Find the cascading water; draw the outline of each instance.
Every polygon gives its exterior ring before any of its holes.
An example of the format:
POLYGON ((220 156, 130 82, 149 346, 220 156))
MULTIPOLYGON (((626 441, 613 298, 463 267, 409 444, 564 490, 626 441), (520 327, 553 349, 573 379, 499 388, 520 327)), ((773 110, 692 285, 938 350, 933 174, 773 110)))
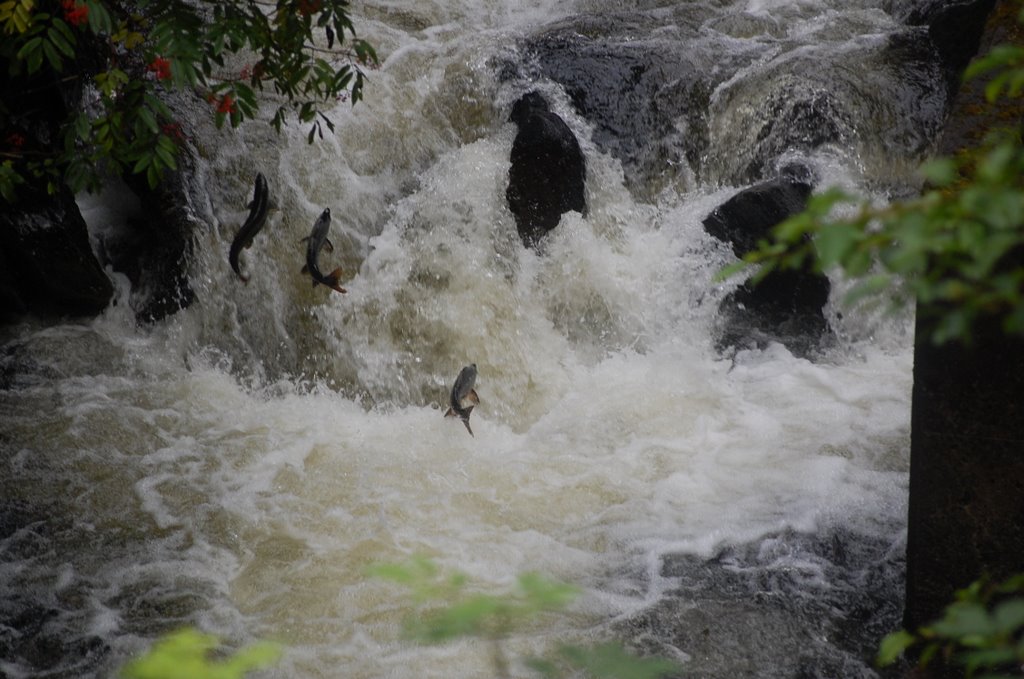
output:
MULTIPOLYGON (((870 676, 871 645, 899 620, 912 356, 910 317, 838 305, 845 283, 836 280, 829 315, 838 340, 812 362, 776 346, 721 356, 712 340, 717 303, 734 284, 713 279, 733 255, 704 231, 700 220, 782 153, 812 165, 820 182, 886 196, 914 189, 911 172, 942 117, 941 82, 934 66, 918 64, 928 79, 909 82, 886 50, 904 30, 878 1, 647 3, 411 0, 363 3, 354 19, 383 59, 358 107, 341 102, 333 113, 339 132, 310 147, 298 126, 277 136, 255 123, 200 139, 203 194, 192 205, 203 223, 190 266, 196 303, 151 328, 134 325, 122 276, 120 301, 94 322, 7 328, 0 370, 0 669, 9 677, 108 675, 166 631, 191 624, 238 644, 258 638, 282 641, 286 654, 269 677, 462 677, 488 674, 487 650, 471 642, 427 648, 400 640, 400 620, 414 608, 408 594, 366 576, 367 565, 423 555, 497 589, 529 570, 579 585, 584 592, 572 609, 511 643, 534 651, 553 639, 617 638, 683 662, 687 676, 870 676), (702 87, 682 83, 674 96, 704 108, 646 126, 654 141, 634 148, 578 113, 550 61, 538 65, 522 42, 551 26, 576 26, 580 17, 600 18, 592 35, 693 45, 686 58, 702 87), (513 126, 506 121, 512 100, 538 86, 578 135, 588 162, 588 216, 568 212, 540 254, 522 247, 504 199, 513 126), (274 205, 267 226, 242 258, 252 280, 242 286, 225 260, 258 170, 267 175, 274 205), (335 215, 324 269, 343 266, 346 296, 315 286, 302 273, 304 238, 325 206, 335 215), (460 367, 479 365, 473 437, 441 413, 460 367), (800 82, 791 98, 763 88, 789 79, 800 82), (807 106, 829 126, 805 130, 807 106)), ((95 240, 117 224, 125 207, 110 194, 81 200, 95 240)))

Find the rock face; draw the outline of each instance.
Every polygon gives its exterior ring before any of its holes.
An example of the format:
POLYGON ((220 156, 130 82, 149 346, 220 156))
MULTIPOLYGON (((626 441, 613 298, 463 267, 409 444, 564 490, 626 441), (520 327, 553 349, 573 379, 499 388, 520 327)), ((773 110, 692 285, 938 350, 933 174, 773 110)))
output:
POLYGON ((917 0, 904 7, 895 7, 895 14, 909 25, 926 27, 929 37, 940 55, 949 93, 953 96, 959 87, 961 72, 977 52, 987 18, 995 4, 995 0, 917 0))
POLYGON ((49 196, 43 191, 22 191, 19 203, 0 211, 0 322, 9 322, 26 313, 48 316, 85 316, 98 314, 106 308, 113 295, 112 284, 95 258, 90 246, 86 225, 70 192, 65 188, 55 196, 49 196))
MULTIPOLYGON (((1024 457, 1021 452, 1024 435, 1024 407, 1019 396, 1024 390, 1024 338, 1005 336, 997 319, 987 319, 972 329, 972 344, 933 345, 929 340, 931 306, 919 303, 915 343, 907 561, 905 625, 912 627, 933 621, 953 598, 954 592, 986 573, 996 580, 1024 570, 1024 457)), ((984 79, 968 81, 961 90, 939 149, 946 155, 977 144, 991 126, 1021 120, 1024 111, 1018 101, 1005 101, 996 107, 984 103, 984 79)), ((995 44, 1021 41, 1021 27, 1016 23, 1017 3, 999 3, 989 19, 982 41, 982 51, 995 44)), ((1016 261, 1005 263, 1018 269, 1024 266, 1024 255, 1016 252, 1016 261)))
POLYGON ((193 244, 192 236, 199 223, 190 207, 190 185, 196 181, 194 168, 186 148, 178 156, 178 170, 167 173, 163 182, 153 190, 142 180, 132 182, 131 187, 146 209, 114 237, 106 240, 106 253, 114 270, 125 273, 132 284, 130 304, 139 322, 157 322, 189 306, 196 298, 186 275, 193 244))
MULTIPOLYGON (((824 23, 803 37, 790 33, 772 13, 736 11, 719 3, 659 3, 659 7, 571 17, 553 24, 527 41, 526 76, 550 79, 564 88, 577 112, 592 125, 594 145, 621 161, 628 189, 640 200, 655 200, 661 191, 674 185, 686 189, 698 184, 748 184, 771 178, 780 158, 790 153, 854 148, 866 167, 883 181, 892 158, 923 159, 942 124, 949 98, 939 55, 927 25, 905 23, 898 14, 866 13, 861 16, 881 38, 853 39, 864 27, 824 23), (829 33, 826 41, 816 39, 814 30, 829 33), (834 40, 845 45, 836 51, 834 40)), ((906 0, 905 15, 915 11, 922 0, 906 0)), ((779 14, 802 14, 796 6, 779 14)))
MULTIPOLYGON (((22 185, 17 187, 18 202, 0 209, 0 323, 10 322, 25 314, 41 316, 64 315, 82 316, 95 315, 107 307, 114 290, 102 267, 107 265, 127 275, 132 284, 130 303, 140 321, 156 321, 190 304, 194 297, 185 273, 196 221, 190 208, 189 188, 196 183, 194 167, 186 152, 179 154, 179 172, 170 173, 158 189, 152 190, 142 181, 131 187, 146 208, 139 220, 101 243, 102 262, 92 252, 85 222, 70 190, 62 186, 55 196, 48 195, 42 186, 22 185)), ((56 80, 44 69, 31 76, 12 77, 5 69, 0 75, 0 98, 18 103, 17 111, 3 121, 5 132, 19 135, 26 150, 46 156, 63 143, 59 133, 68 113, 81 105, 84 83, 105 66, 107 40, 84 40, 73 68, 76 74, 56 80)))
MULTIPOLYGON (((716 342, 720 351, 751 346, 762 347, 773 341, 783 343, 794 355, 805 356, 813 353, 830 331, 823 310, 829 299, 831 285, 828 278, 808 265, 804 269, 774 271, 756 284, 749 279, 723 299, 719 309, 719 335, 716 342)), ((769 237, 772 228, 789 217, 803 210, 812 188, 809 173, 802 167, 786 168, 779 178, 760 183, 738 193, 709 214, 703 222, 706 232, 730 245, 739 258, 755 249, 758 241, 769 237)))
POLYGON ((586 168, 585 159, 577 139, 568 126, 559 116, 550 110, 547 101, 537 92, 528 92, 513 105, 510 118, 519 128, 513 143, 510 156, 509 183, 506 194, 509 207, 515 217, 519 235, 527 246, 535 246, 542 237, 558 225, 563 213, 572 210, 586 214, 585 190, 586 168))

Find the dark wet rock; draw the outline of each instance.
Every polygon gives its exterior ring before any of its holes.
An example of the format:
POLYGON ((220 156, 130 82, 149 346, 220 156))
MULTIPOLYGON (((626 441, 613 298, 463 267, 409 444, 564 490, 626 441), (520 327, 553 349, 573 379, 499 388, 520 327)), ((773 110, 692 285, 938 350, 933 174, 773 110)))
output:
POLYGON ((0 322, 13 320, 23 314, 30 313, 42 316, 88 316, 97 314, 106 308, 113 295, 112 284, 91 250, 86 225, 70 192, 64 187, 51 197, 43 191, 22 190, 19 201, 0 211, 0 306, 0 322))
POLYGON ((915 160, 927 153, 945 115, 948 97, 941 75, 940 59, 926 27, 896 27, 876 17, 868 27, 822 23, 828 39, 803 42, 785 34, 772 16, 730 12, 707 3, 681 3, 668 8, 575 17, 556 23, 526 42, 530 60, 524 75, 549 79, 563 86, 578 113, 593 125, 592 141, 622 163, 627 186, 640 200, 652 199, 668 186, 703 182, 739 185, 769 179, 780 158, 794 152, 805 154, 824 148, 850 149, 877 159, 879 168, 887 167, 895 156, 915 160))
POLYGON ((809 170, 803 166, 793 165, 786 168, 780 177, 744 189, 713 210, 703 221, 704 228, 711 235, 729 244, 738 258, 757 248, 758 242, 769 237, 772 228, 787 218, 803 210, 812 191, 813 179, 809 170))
POLYGON ((717 16, 719 12, 701 3, 684 3, 665 10, 614 13, 572 18, 551 26, 526 45, 538 76, 551 79, 563 86, 578 113, 593 124, 593 143, 622 162, 628 188, 641 198, 651 199, 672 182, 687 181, 691 173, 698 173, 708 144, 708 107, 713 88, 756 57, 760 49, 743 48, 735 41, 728 50, 701 37, 701 24, 717 16))
POLYGON ((897 2, 893 13, 908 25, 925 27, 940 56, 946 83, 951 96, 959 89, 960 75, 967 64, 977 52, 987 17, 995 5, 995 0, 917 0, 913 2, 897 2))
MULTIPOLYGON (((48 195, 44 184, 18 187, 18 203, 0 213, 0 323, 27 313, 43 316, 91 316, 106 308, 114 293, 101 265, 111 264, 115 270, 127 273, 134 286, 130 302, 140 320, 158 320, 189 304, 194 297, 185 275, 194 221, 183 187, 191 181, 192 167, 185 153, 178 156, 182 169, 153 191, 143 183, 134 186, 145 207, 144 217, 119 239, 109 239, 100 265, 90 249, 85 223, 69 190, 62 185, 54 196, 48 195)), ((13 77, 4 70, 0 75, 0 98, 19 104, 4 120, 4 131, 22 137, 25 153, 48 155, 63 147, 59 132, 68 115, 81 105, 84 85, 107 61, 108 42, 83 35, 75 58, 58 79, 43 68, 34 75, 13 77)), ((140 74, 145 65, 127 61, 121 66, 140 74)))
POLYGON ((973 328, 971 346, 956 343, 937 347, 928 340, 931 328, 925 308, 919 308, 914 357, 912 409, 906 624, 915 626, 932 622, 953 599, 954 593, 983 575, 999 580, 1024 571, 1024 456, 1020 453, 1024 436, 1024 406, 1019 397, 1024 389, 1024 339, 1005 336, 998 321, 988 320, 973 328))
POLYGON ((164 180, 152 189, 141 176, 128 177, 128 185, 144 208, 121 228, 110 231, 103 241, 103 255, 114 270, 125 274, 132 285, 129 303, 139 321, 148 323, 159 321, 189 306, 196 298, 188 278, 188 266, 193 247, 193 234, 201 223, 191 206, 197 180, 189 148, 183 148, 178 157, 178 170, 166 174, 164 180))
POLYGON ((911 27, 867 40, 850 42, 841 52, 826 43, 781 53, 718 89, 710 105, 708 154, 703 173, 708 180, 737 186, 769 178, 780 159, 795 153, 801 156, 824 151, 849 154, 851 148, 867 160, 870 168, 886 168, 898 157, 913 160, 925 157, 942 125, 949 98, 941 80, 938 56, 924 29, 911 27))
MULTIPOLYGON (((985 318, 972 328, 970 345, 956 343, 938 346, 929 341, 936 312, 943 311, 932 303, 918 302, 915 337, 911 429, 911 471, 908 516, 907 579, 905 624, 912 627, 937 619, 956 591, 984 574, 996 580, 1024 571, 1024 457, 1021 453, 1024 436, 1024 406, 1019 396, 1024 390, 1024 339, 1005 335, 999 318, 985 318)), ((1019 100, 1004 100, 988 105, 984 92, 987 76, 967 81, 958 93, 950 119, 939 143, 939 153, 950 155, 976 146, 991 129, 1021 121, 1024 110, 1019 100)), ((1022 43, 1024 32, 1015 19, 1020 6, 1004 1, 990 15, 981 40, 981 53, 1001 43, 1022 43)), ((1024 253, 1017 251, 1002 261, 999 266, 1017 269, 1024 267, 1024 253)))
POLYGON ((519 234, 526 246, 532 246, 557 225, 565 212, 572 210, 586 214, 585 188, 586 170, 585 159, 577 139, 566 123, 555 113, 549 110, 548 102, 537 92, 528 92, 514 104, 509 119, 518 126, 518 132, 513 143, 510 156, 509 183, 506 194, 509 207, 515 217, 519 234))
MULTIPOLYGON (((47 190, 46 181, 28 178, 26 183, 16 186, 17 202, 11 205, 0 198, 0 312, 0 323, 10 322, 26 314, 43 317, 95 315, 106 308, 113 295, 112 285, 97 262, 91 249, 85 224, 70 191, 61 185, 52 196, 47 190)), ((55 155, 62 142, 58 133, 67 116, 80 105, 84 84, 98 71, 107 43, 83 33, 75 60, 65 62, 65 71, 57 75, 45 67, 30 75, 26 73, 14 74, 12 69, 0 68, 0 100, 18 104, 2 114, 6 145, 11 138, 19 138, 18 150, 29 157, 55 155)))
POLYGON ((555 32, 535 41, 531 47, 539 63, 542 74, 563 85, 577 111, 594 125, 592 139, 599 148, 622 162, 628 186, 639 195, 650 199, 689 166, 695 166, 706 144, 706 113, 710 86, 694 75, 696 63, 675 44, 664 42, 657 46, 649 42, 617 44, 587 39, 573 33, 555 32), (679 122, 679 115, 685 116, 685 125, 679 122))
POLYGON ((676 579, 678 586, 649 608, 613 627, 640 651, 685 659, 682 676, 779 678, 806 677, 877 677, 872 662, 880 639, 899 625, 903 579, 902 549, 885 539, 842 529, 817 535, 789 531, 773 534, 747 544, 724 548, 709 559, 685 554, 665 556, 661 576, 676 579))
MULTIPOLYGON (((720 304, 717 345, 721 352, 731 348, 764 347, 771 342, 780 342, 797 356, 811 355, 829 333, 829 325, 823 313, 831 291, 830 279, 808 264, 802 269, 773 271, 756 284, 749 279, 727 295, 720 304)), ((738 258, 757 248, 758 242, 769 238, 772 228, 789 217, 803 210, 812 188, 809 170, 801 166, 791 166, 778 178, 744 189, 711 212, 703 222, 706 232, 730 245, 738 258)))

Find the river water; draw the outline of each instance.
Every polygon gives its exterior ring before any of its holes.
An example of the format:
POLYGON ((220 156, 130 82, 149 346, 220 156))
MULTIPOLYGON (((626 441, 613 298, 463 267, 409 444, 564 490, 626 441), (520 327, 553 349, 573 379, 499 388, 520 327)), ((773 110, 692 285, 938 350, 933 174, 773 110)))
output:
MULTIPOLYGON (((781 345, 720 355, 713 344, 717 302, 738 282, 713 279, 733 255, 701 229, 706 214, 744 186, 728 180, 731 159, 750 150, 751 89, 808 62, 857 84, 843 135, 798 154, 826 184, 862 191, 882 200, 908 189, 935 120, 900 129, 892 122, 939 83, 901 84, 889 68, 860 68, 900 26, 884 2, 740 0, 696 3, 517 0, 361 2, 355 25, 378 48, 382 65, 369 73, 365 102, 333 111, 339 132, 310 147, 299 125, 277 136, 256 122, 232 133, 209 129, 199 142, 201 193, 192 207, 203 224, 189 269, 197 303, 155 326, 134 323, 126 279, 113 272, 119 300, 94 321, 41 326, 31 322, 3 330, 0 403, 0 673, 9 676, 107 676, 164 632, 191 624, 235 646, 270 638, 286 648, 271 677, 490 677, 489 646, 473 641, 424 648, 401 639, 401 620, 416 608, 408 591, 367 575, 367 567, 426 555, 446 571, 464 571, 481 590, 504 591, 525 571, 572 583, 582 592, 565 614, 546 617, 509 641, 513 654, 538 651, 554 638, 594 643, 611 637, 682 662, 685 676, 873 676, 867 649, 898 620, 902 591, 912 355, 911 314, 839 305, 846 283, 836 278, 829 314, 837 339, 812 360, 795 357, 781 345), (647 10, 666 26, 680 17, 673 7, 698 8, 689 28, 708 69, 725 68, 710 99, 707 146, 700 160, 647 192, 635 183, 644 168, 624 167, 555 81, 503 77, 501 64, 526 62, 521 41, 554 22, 613 9, 647 10), (511 101, 536 84, 578 135, 587 158, 589 215, 566 214, 541 254, 522 248, 503 198, 514 127, 506 121, 511 101), (242 258, 252 280, 243 286, 226 264, 227 247, 244 217, 257 170, 267 175, 274 204, 266 227, 242 258), (309 284, 301 241, 325 206, 335 215, 323 269, 343 266, 346 296, 309 284), (472 438, 457 420, 442 417, 454 376, 469 362, 479 366, 472 438), (883 93, 905 91, 892 110, 869 108, 883 93)), ((95 241, 139 208, 112 191, 80 199, 95 241)))

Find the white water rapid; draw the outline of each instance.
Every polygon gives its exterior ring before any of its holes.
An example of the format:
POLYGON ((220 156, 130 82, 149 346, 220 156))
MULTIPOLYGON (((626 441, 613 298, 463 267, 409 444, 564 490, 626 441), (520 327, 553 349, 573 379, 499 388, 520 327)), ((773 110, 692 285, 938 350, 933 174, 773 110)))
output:
MULTIPOLYGON (((4 329, 4 387, 0 394, 0 634, 10 654, 0 660, 4 676, 108 676, 166 632, 188 624, 217 635, 234 648, 260 638, 283 643, 284 655, 267 678, 491 677, 490 647, 474 639, 430 648, 401 639, 401 620, 416 608, 408 591, 367 575, 367 567, 422 555, 492 591, 505 591, 525 571, 572 583, 582 591, 567 613, 545 617, 510 641, 510 656, 539 651, 553 640, 637 642, 638 619, 653 607, 669 605, 714 616, 722 596, 698 576, 712 564, 767 596, 804 601, 868 588, 861 578, 878 577, 889 583, 862 625, 895 624, 900 604, 908 461, 912 315, 840 306, 845 283, 836 278, 828 313, 838 340, 811 362, 777 345, 724 356, 715 351, 712 332, 718 301, 739 282, 713 279, 733 254, 703 231, 701 219, 743 186, 708 184, 683 173, 650 201, 627 189, 621 162, 593 142, 593 129, 555 82, 501 81, 497 64, 524 59, 519 41, 549 23, 583 13, 674 4, 593 0, 396 0, 356 3, 354 23, 382 56, 358 105, 340 101, 332 113, 338 133, 310 146, 299 124, 277 136, 262 122, 198 139, 206 200, 193 206, 203 223, 189 268, 196 303, 152 327, 135 324, 119 273, 120 300, 95 321, 4 329), (514 126, 506 120, 511 103, 530 86, 540 87, 579 138, 587 159, 588 217, 568 212, 541 254, 522 247, 504 197, 514 126), (244 286, 227 266, 227 249, 246 212, 257 170, 268 178, 273 205, 267 225, 241 258, 252 279, 244 286), (334 252, 322 254, 324 271, 342 265, 345 296, 311 284, 301 271, 309 228, 325 206, 331 208, 334 252), (452 381, 469 362, 479 366, 472 438, 458 420, 442 418, 452 381)), ((747 109, 724 109, 744 74, 766 71, 780 53, 864 48, 896 28, 882 1, 708 2, 707 14, 744 17, 746 29, 700 28, 705 44, 754 56, 712 96, 712 142, 747 109)), ((718 622, 734 631, 698 651, 670 631, 653 629, 650 649, 714 677, 777 676, 748 640, 778 633, 778 619, 743 613, 718 622)), ((807 157, 825 185, 875 193, 913 186, 913 156, 872 154, 866 131, 807 157)), ((111 194, 80 199, 96 239, 130 209, 111 194)), ((823 649, 836 642, 811 605, 801 624, 823 649)), ((725 154, 744 137, 737 131, 710 154, 725 154)), ((866 656, 856 676, 873 676, 866 656)), ((514 676, 536 676, 514 663, 514 676)))

